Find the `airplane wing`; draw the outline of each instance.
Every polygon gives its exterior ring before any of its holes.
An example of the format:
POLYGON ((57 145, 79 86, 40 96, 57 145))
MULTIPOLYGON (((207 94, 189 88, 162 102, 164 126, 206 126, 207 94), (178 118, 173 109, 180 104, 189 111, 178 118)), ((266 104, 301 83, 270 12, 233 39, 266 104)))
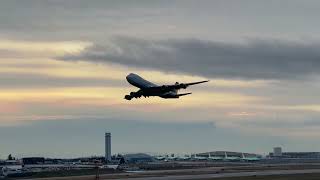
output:
POLYGON ((207 81, 202 81, 190 83, 186 83, 185 85, 187 85, 187 86, 199 84, 209 82, 209 80, 205 80, 207 81))
POLYGON ((208 82, 210 81, 208 80, 204 81, 203 81, 188 83, 176 83, 175 85, 171 85, 167 86, 168 88, 177 89, 185 89, 189 86, 208 82))
MULTIPOLYGON (((146 88, 144 88, 144 90, 157 91, 170 91, 174 90, 185 89, 189 86, 203 83, 209 82, 207 79, 206 81, 202 81, 189 83, 179 83, 177 82, 176 84, 172 85, 155 86, 154 86, 146 88)), ((182 94, 182 96, 184 95, 188 95, 186 94, 182 94)))
POLYGON ((184 93, 182 94, 176 94, 180 97, 181 96, 189 95, 193 93, 184 93))

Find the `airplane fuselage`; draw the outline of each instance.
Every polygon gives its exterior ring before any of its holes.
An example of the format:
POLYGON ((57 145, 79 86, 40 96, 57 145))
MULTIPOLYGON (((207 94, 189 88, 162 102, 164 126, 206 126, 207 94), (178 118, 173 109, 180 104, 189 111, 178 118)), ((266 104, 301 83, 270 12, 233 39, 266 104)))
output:
POLYGON ((163 86, 159 86, 144 79, 138 75, 131 73, 126 77, 126 78, 129 83, 134 86, 139 88, 141 89, 137 92, 135 93, 141 93, 141 95, 146 97, 151 96, 159 96, 163 98, 179 98, 179 96, 177 96, 177 90, 172 90, 168 91, 165 87, 161 88, 163 86))
POLYGON ((173 85, 165 85, 159 86, 155 84, 144 79, 138 75, 133 73, 130 73, 130 74, 126 76, 127 81, 132 85, 140 89, 136 92, 132 92, 128 95, 125 95, 125 99, 130 100, 133 98, 139 98, 142 96, 146 97, 153 96, 159 96, 159 97, 168 99, 169 98, 179 98, 180 96, 184 96, 192 93, 186 93, 178 94, 178 90, 181 89, 185 89, 189 86, 202 83, 209 82, 207 81, 202 81, 190 83, 179 83, 177 82, 173 85))

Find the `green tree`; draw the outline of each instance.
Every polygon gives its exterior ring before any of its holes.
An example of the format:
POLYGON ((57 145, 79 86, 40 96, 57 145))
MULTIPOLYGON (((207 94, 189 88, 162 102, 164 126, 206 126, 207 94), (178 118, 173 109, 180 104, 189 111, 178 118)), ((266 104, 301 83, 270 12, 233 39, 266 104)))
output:
POLYGON ((8 155, 8 160, 14 160, 11 154, 8 155))

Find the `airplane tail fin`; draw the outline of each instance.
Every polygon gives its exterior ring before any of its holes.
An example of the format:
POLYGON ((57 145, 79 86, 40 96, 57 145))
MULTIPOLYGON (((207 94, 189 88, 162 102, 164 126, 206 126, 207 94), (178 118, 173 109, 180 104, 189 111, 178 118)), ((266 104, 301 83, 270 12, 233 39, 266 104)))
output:
POLYGON ((191 93, 185 93, 181 94, 177 94, 178 97, 188 95, 193 94, 191 93))

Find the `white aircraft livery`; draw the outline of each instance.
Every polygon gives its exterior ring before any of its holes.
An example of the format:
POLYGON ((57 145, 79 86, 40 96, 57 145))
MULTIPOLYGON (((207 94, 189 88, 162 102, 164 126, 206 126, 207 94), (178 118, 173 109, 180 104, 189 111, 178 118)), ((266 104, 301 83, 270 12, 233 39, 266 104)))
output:
POLYGON ((195 82, 189 83, 181 83, 177 82, 173 85, 165 85, 159 86, 144 79, 138 75, 133 73, 130 73, 130 74, 126 76, 127 81, 132 85, 140 89, 136 92, 132 92, 128 95, 124 95, 126 100, 130 100, 133 98, 140 98, 141 96, 145 97, 154 96, 158 96, 162 98, 168 99, 169 98, 179 98, 180 96, 184 96, 192 93, 188 93, 178 94, 178 90, 181 89, 185 89, 189 86, 202 83, 208 82, 208 80, 204 81, 195 82))

